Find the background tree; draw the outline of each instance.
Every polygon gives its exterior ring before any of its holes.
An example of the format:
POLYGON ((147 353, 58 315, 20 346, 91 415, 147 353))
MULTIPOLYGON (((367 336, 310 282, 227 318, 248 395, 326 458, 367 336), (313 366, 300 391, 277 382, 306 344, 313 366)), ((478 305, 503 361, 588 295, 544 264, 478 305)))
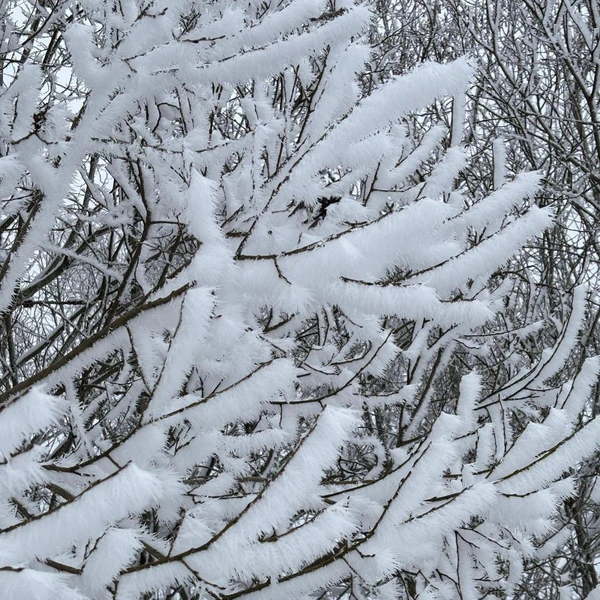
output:
POLYGON ((563 539, 553 533, 558 503, 574 496, 573 464, 595 451, 600 423, 585 414, 600 365, 594 357, 571 366, 586 319, 587 293, 581 285, 556 316, 544 352, 531 352, 539 313, 526 310, 520 280, 505 268, 514 254, 552 226, 552 211, 533 202, 540 179, 535 173, 509 177, 497 168, 495 190, 455 186, 469 159, 459 144, 465 92, 475 72, 466 60, 425 66, 402 78, 370 77, 372 49, 366 39, 373 13, 355 2, 139 3, 85 1, 78 4, 5 4, 0 118, 2 193, 0 310, 3 316, 0 430, 0 584, 13 599, 182 598, 471 598, 514 595, 526 558, 552 555, 563 539), (446 128, 444 103, 452 102, 452 117, 446 128))

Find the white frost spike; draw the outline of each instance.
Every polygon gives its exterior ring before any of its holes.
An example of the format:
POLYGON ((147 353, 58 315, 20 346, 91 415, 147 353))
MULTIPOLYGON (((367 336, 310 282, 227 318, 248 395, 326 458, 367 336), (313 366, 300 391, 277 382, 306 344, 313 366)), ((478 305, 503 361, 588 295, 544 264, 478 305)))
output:
MULTIPOLYGON (((528 493, 539 485, 559 479, 563 472, 576 462, 594 453, 600 442, 600 417, 596 417, 579 431, 560 442, 546 452, 542 452, 534 459, 523 464, 519 464, 515 458, 512 463, 516 465, 510 470, 503 464, 493 471, 494 478, 499 476, 503 478, 501 489, 511 493, 528 493)), ((533 445, 528 448, 530 453, 536 449, 533 445)))
MULTIPOLYGON (((12 155, 0 157, 0 200, 5 197, 13 194, 19 180, 23 174, 25 167, 17 156, 12 155)), ((17 203, 13 200, 10 204, 7 204, 2 207, 3 214, 11 214, 14 209, 13 204, 21 205, 21 203, 17 203)))
POLYGON ((129 465, 111 477, 93 486, 73 501, 66 504, 51 513, 11 528, 0 535, 0 560, 16 564, 39 558, 49 557, 68 550, 74 545, 98 538, 109 525, 116 523, 130 514, 147 509, 158 504, 162 496, 162 483, 158 478, 138 468, 134 465, 129 465), (65 529, 65 522, 70 525, 65 529))
POLYGON ((148 412, 148 418, 159 413, 172 399, 178 396, 186 377, 190 374, 198 358, 199 349, 206 344, 209 331, 209 324, 215 301, 212 292, 209 288, 196 288, 188 291, 180 309, 180 319, 170 343, 167 355, 158 377, 158 382, 155 388, 148 412))
POLYGON ((325 469, 333 463, 343 442, 359 423, 357 413, 352 410, 328 407, 321 414, 314 430, 308 434, 295 454, 284 468, 282 473, 270 484, 258 502, 250 508, 238 525, 230 529, 225 538, 231 539, 231 534, 242 528, 246 537, 251 538, 283 525, 299 510, 308 508, 318 509, 323 507, 323 503, 318 494, 320 480, 325 469))
MULTIPOLYGON (((377 587, 378 600, 396 600, 402 596, 404 589, 401 584, 397 579, 393 578, 391 580, 377 587)), ((438 600, 437 596, 432 594, 426 595, 422 593, 418 598, 425 600, 438 600)))
POLYGON ((159 424, 145 425, 137 431, 130 437, 116 448, 112 453, 112 458, 120 464, 126 464, 137 460, 137 465, 143 469, 159 461, 167 441, 167 434, 164 427, 159 424))
POLYGON ((43 470, 42 464, 45 452, 40 446, 34 446, 31 450, 17 454, 14 458, 10 459, 5 462, 0 462, 0 498, 9 498, 16 493, 19 493, 36 484, 41 483, 46 480, 48 473, 43 470))
POLYGON ((425 63, 407 75, 399 77, 375 94, 364 99, 351 116, 339 129, 338 137, 342 132, 346 139, 358 140, 372 133, 374 123, 377 122, 379 127, 384 123, 393 123, 408 113, 441 96, 457 94, 463 94, 474 72, 468 60, 462 58, 444 65, 425 63))
POLYGON ((460 93, 453 96, 452 115, 451 146, 460 145, 462 139, 464 127, 466 99, 466 94, 460 93))
POLYGON ((216 224, 214 220, 214 212, 215 196, 217 188, 215 183, 202 175, 195 169, 193 169, 189 188, 187 192, 189 198, 186 213, 186 219, 189 225, 190 231, 200 242, 212 244, 223 241, 223 235, 221 230, 216 224))
POLYGON ((250 546, 245 553, 239 552, 236 569, 239 574, 250 575, 257 570, 274 578, 282 572, 292 572, 297 570, 333 550, 336 545, 336 540, 349 538, 358 531, 358 523, 356 517, 343 503, 339 503, 326 509, 305 525, 292 530, 275 542, 255 545, 250 546))
POLYGON ((574 423, 576 422, 584 408, 585 404, 590 398, 593 388, 598 381, 598 377, 600 372, 600 357, 595 357, 587 358, 584 362, 572 385, 564 401, 563 407, 574 423))
POLYGON ((67 409, 66 403, 60 398, 44 393, 40 387, 34 387, 19 398, 15 399, 7 406, 0 411, 0 452, 6 457, 20 446, 24 440, 41 430, 55 424, 67 409))
POLYGON ((28 568, 18 570, 0 569, 0 587, 4 598, 12 600, 89 600, 89 597, 84 596, 70 586, 66 576, 43 572, 28 568))
POLYGON ((506 149, 504 140, 500 139, 496 139, 493 143, 493 162, 494 166, 493 179, 494 189, 498 189, 502 186, 506 179, 506 149))
POLYGON ((454 182, 467 163, 465 151, 459 147, 452 147, 447 152, 443 159, 435 168, 428 179, 423 189, 423 194, 431 198, 436 199, 442 194, 452 190, 454 186, 454 182))
POLYGON ((117 600, 139 600, 143 592, 150 591, 158 592, 164 589, 170 585, 180 585, 186 583, 191 584, 193 580, 189 570, 180 562, 171 562, 156 565, 152 568, 147 568, 143 570, 129 572, 120 579, 117 600))
POLYGON ((487 423, 478 431, 477 444, 477 458, 475 464, 476 470, 482 470, 488 467, 494 459, 495 449, 494 425, 487 423))
POLYGON ((108 600, 112 596, 106 588, 110 584, 115 581, 120 572, 134 560, 141 546, 137 533, 133 530, 110 528, 98 539, 85 564, 81 578, 81 585, 84 591, 94 600, 108 600))
POLYGON ((215 214, 217 186, 214 182, 200 174, 197 170, 193 168, 191 181, 187 194, 187 204, 185 218, 189 225, 190 232, 201 243, 201 248, 193 262, 190 274, 199 285, 221 285, 232 277, 232 271, 234 267, 233 256, 225 241, 222 230, 217 223, 215 214))
POLYGON ((525 198, 532 197, 540 187, 540 175, 537 171, 518 174, 513 180, 508 182, 463 212, 457 219, 446 222, 443 227, 447 227, 457 234, 462 234, 471 227, 481 230, 485 228, 496 230, 501 226, 508 212, 521 204, 525 198))
POLYGON ((491 483, 484 482, 475 484, 472 488, 463 491, 461 495, 434 511, 427 508, 422 511, 423 515, 398 525, 394 533, 397 538, 396 546, 400 561, 416 566, 426 560, 429 552, 425 546, 407 544, 406 541, 417 539, 425 540, 437 546, 442 540, 447 530, 455 530, 475 516, 486 515, 496 500, 496 491, 491 483))
POLYGON ((473 372, 462 378, 460 386, 460 393, 456 413, 464 422, 467 427, 473 425, 475 413, 474 411, 476 403, 481 393, 481 378, 477 373, 473 372))
POLYGON ((90 85, 93 84, 95 79, 101 80, 100 75, 100 65, 95 59, 94 55, 97 51, 93 38, 93 30, 92 26, 88 26, 81 23, 75 23, 65 32, 65 39, 70 52, 73 58, 73 70, 75 74, 90 85))
POLYGON ((19 75, 8 89, 8 95, 17 99, 16 105, 19 109, 13 111, 14 116, 14 120, 12 124, 12 137, 14 141, 20 141, 28 136, 33 128, 33 118, 38 102, 42 78, 42 71, 38 65, 27 61, 19 73, 19 75))
POLYGON ((542 380, 547 380, 555 375, 564 365, 571 352, 579 340, 580 333, 584 322, 587 304, 587 295, 588 289, 586 285, 580 285, 575 288, 573 295, 572 308, 568 322, 561 334, 557 343, 554 348, 545 351, 542 361, 543 365, 537 376, 542 380))

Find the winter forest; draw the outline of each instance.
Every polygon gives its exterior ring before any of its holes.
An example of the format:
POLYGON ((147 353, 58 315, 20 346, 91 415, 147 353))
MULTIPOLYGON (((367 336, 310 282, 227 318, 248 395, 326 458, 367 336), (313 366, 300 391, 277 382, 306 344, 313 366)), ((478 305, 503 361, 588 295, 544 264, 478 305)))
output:
POLYGON ((599 600, 600 546, 600 327, 600 5, 590 0, 0 0, 0 600, 459 600, 500 599, 599 600))

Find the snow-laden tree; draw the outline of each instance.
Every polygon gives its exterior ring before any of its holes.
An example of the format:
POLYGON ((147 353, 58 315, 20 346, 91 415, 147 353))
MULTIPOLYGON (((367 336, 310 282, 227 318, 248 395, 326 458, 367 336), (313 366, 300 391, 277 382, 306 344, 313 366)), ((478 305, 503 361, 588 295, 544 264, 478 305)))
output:
MULTIPOLYGON (((526 0, 381 0, 377 1, 377 27, 372 29, 377 52, 371 63, 370 76, 378 82, 407 71, 421 60, 449 61, 468 52, 480 65, 468 93, 465 139, 469 140, 470 159, 458 182, 474 195, 492 187, 497 168, 512 173, 539 169, 543 183, 536 197, 558 215, 552 228, 531 243, 505 267, 520 278, 512 298, 520 294, 528 308, 525 320, 544 321, 535 338, 528 341, 528 351, 533 360, 560 335, 553 319, 564 320, 571 290, 582 282, 598 290, 600 251, 598 244, 600 181, 597 176, 600 163, 600 115, 596 101, 600 84, 600 14, 597 0, 567 0, 559 2, 533 2, 526 0)), ((584 598, 599 583, 598 558, 600 554, 600 499, 594 491, 600 464, 598 452, 577 473, 577 494, 563 503, 558 528, 571 529, 566 542, 553 556, 527 560, 525 575, 514 597, 559 600, 567 581, 575 598, 584 598)), ((592 302, 579 345, 560 377, 565 381, 576 374, 586 356, 598 354, 600 314, 597 301, 592 302)), ((439 99, 437 104, 420 113, 418 118, 447 119, 446 99, 439 99)), ((600 408, 593 395, 582 416, 583 421, 593 418, 600 408)))
POLYGON ((600 440, 600 421, 580 422, 600 368, 597 358, 588 358, 570 381, 560 375, 576 348, 586 315, 587 290, 577 287, 555 343, 536 360, 527 350, 539 327, 503 265, 522 247, 552 225, 552 212, 534 204, 539 175, 525 173, 505 181, 500 170, 491 194, 466 198, 454 185, 467 160, 460 144, 466 90, 474 71, 466 60, 422 66, 377 88, 364 85, 371 49, 365 39, 371 16, 368 6, 351 1, 225 2, 84 0, 77 3, 4 3, 0 108, 2 379, 0 426, 0 589, 10 599, 266 598, 474 598, 511 595, 527 557, 548 555, 564 541, 553 532, 557 504, 573 494, 573 472, 600 440), (453 101, 451 128, 408 116, 441 98, 453 101))

